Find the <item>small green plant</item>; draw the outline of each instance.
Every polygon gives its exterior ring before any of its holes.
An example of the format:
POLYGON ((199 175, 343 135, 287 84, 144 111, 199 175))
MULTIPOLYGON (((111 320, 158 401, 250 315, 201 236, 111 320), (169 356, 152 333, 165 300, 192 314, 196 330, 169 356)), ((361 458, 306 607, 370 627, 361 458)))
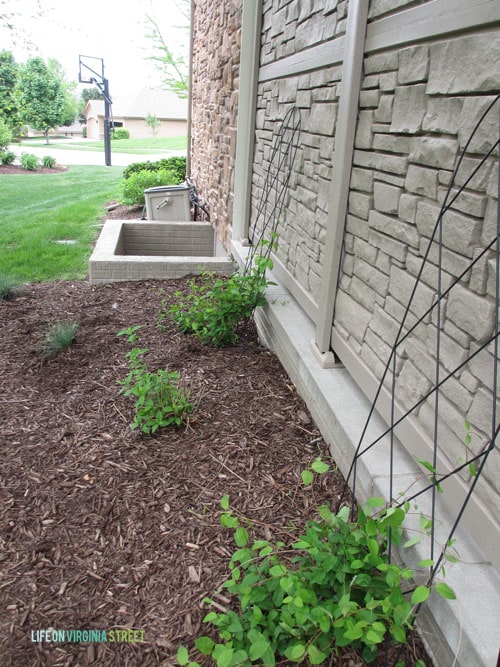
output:
MULTIPOLYGON (((200 653, 211 657, 219 667, 259 664, 272 667, 282 660, 317 665, 326 661, 344 647, 357 650, 368 664, 375 660, 384 642, 389 639, 396 643, 405 643, 414 621, 417 608, 430 594, 431 584, 414 585, 414 570, 391 562, 388 544, 401 545, 404 521, 410 509, 409 502, 402 507, 386 507, 383 498, 371 498, 363 508, 358 507, 356 518, 352 519, 347 506, 334 513, 326 504, 318 508, 318 519, 307 522, 304 533, 289 545, 264 539, 251 540, 252 523, 230 507, 228 495, 221 499, 221 524, 233 531, 236 547, 229 564, 230 576, 222 587, 237 598, 238 605, 226 611, 220 611, 220 604, 203 619, 217 628, 219 642, 205 635, 196 639, 195 646, 200 653)), ((432 585, 443 598, 454 599, 454 592, 443 582, 432 585)), ((185 647, 180 647, 177 656, 179 664, 194 666, 185 647)), ((328 466, 318 457, 307 472, 327 472, 328 466)), ((309 475, 302 474, 306 486, 312 481, 309 475)), ((427 567, 430 561, 421 561, 420 566, 427 567)), ((212 605, 212 599, 206 598, 205 602, 212 605)))
POLYGON ((113 132, 110 139, 117 140, 130 139, 130 131, 124 128, 118 128, 113 131, 113 132))
POLYGON ((44 337, 43 342, 42 353, 44 358, 52 358, 68 347, 72 344, 79 326, 78 322, 69 320, 62 320, 50 324, 47 332, 44 337))
POLYGON ((11 277, 6 275, 0 274, 0 300, 7 300, 11 299, 14 295, 17 288, 19 284, 18 281, 11 277))
POLYGON ((175 185, 176 181, 174 173, 164 169, 157 171, 149 171, 145 170, 132 174, 129 178, 125 179, 121 182, 121 199, 122 203, 130 205, 144 205, 145 201, 144 191, 148 188, 165 185, 175 185))
POLYGON ((7 150, 3 152, 0 152, 0 162, 4 165, 8 165, 12 164, 15 160, 16 158, 16 154, 12 151, 7 150))
POLYGON ((36 171, 39 166, 39 158, 33 154, 23 153, 21 156, 21 165, 24 169, 32 171, 36 171))
MULTIPOLYGON (((212 273, 205 272, 200 279, 193 278, 188 282, 189 290, 187 294, 176 292, 176 302, 169 305, 163 299, 158 314, 158 324, 161 329, 167 319, 172 319, 183 332, 192 334, 203 344, 218 347, 228 346, 238 342, 237 329, 240 322, 251 317, 256 307, 265 305, 265 289, 272 283, 266 279, 266 271, 274 266, 272 260, 268 255, 255 255, 254 264, 247 272, 235 272, 229 276, 216 278, 212 273)), ((267 248, 271 243, 276 247, 276 241, 262 241, 262 247, 267 248)))
POLYGON ((56 160, 54 157, 46 155, 42 159, 42 166, 48 168, 53 168, 56 164, 56 160))
POLYGON ((128 343, 134 346, 126 355, 129 365, 129 372, 125 378, 116 382, 123 388, 119 391, 126 396, 131 396, 136 399, 135 406, 136 413, 131 425, 133 429, 137 428, 146 434, 155 433, 159 428, 181 425, 193 410, 194 406, 190 399, 189 392, 186 387, 181 384, 179 372, 160 369, 154 372, 149 372, 143 357, 148 354, 148 349, 135 346, 139 341, 138 331, 142 328, 138 325, 120 331, 117 336, 126 336, 128 343))

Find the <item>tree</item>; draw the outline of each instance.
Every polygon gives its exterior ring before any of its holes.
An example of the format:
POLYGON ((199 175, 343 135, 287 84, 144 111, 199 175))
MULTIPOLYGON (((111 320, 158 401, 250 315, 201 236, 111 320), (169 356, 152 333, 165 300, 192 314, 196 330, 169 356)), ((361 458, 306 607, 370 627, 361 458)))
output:
POLYGON ((156 137, 159 128, 161 124, 161 122, 156 115, 155 115, 148 113, 148 114, 145 119, 145 121, 147 125, 150 129, 153 135, 153 137, 156 137))
POLYGON ((10 51, 2 51, 0 54, 0 117, 11 129, 15 126, 17 118, 17 104, 14 95, 14 90, 17 82, 19 67, 10 51))
POLYGON ((66 100, 63 82, 45 63, 41 58, 36 57, 28 60, 26 64, 20 68, 19 76, 15 91, 15 96, 18 106, 19 119, 24 123, 44 133, 47 145, 49 142, 48 133, 50 129, 54 128, 60 123, 66 100))
POLYGON ((78 99, 76 95, 76 82, 67 80, 65 71, 59 62, 55 59, 49 57, 48 62, 48 68, 61 83, 64 91, 65 101, 60 120, 58 121, 58 125, 65 126, 70 126, 75 120, 78 114, 78 99))
MULTIPOLYGON (((162 84, 165 89, 175 93, 180 98, 185 100, 188 96, 188 90, 189 70, 187 62, 187 56, 180 54, 180 48, 174 45, 168 45, 161 31, 153 11, 146 15, 146 27, 150 30, 145 36, 153 42, 153 55, 148 58, 154 62, 157 70, 163 77, 162 84)), ((177 6, 187 21, 187 25, 181 26, 177 26, 177 30, 189 31, 190 15, 190 0, 179 0, 177 6)), ((184 33, 182 42, 184 46, 188 41, 184 33)))

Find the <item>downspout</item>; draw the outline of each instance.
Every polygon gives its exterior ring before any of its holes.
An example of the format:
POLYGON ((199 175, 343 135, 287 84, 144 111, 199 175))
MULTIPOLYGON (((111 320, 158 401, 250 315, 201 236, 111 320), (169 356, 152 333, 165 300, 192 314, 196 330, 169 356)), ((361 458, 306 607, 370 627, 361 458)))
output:
POLYGON ((260 54, 260 40, 262 16, 262 0, 243 0, 241 39, 237 129, 235 163, 234 194, 232 229, 232 243, 247 245, 250 212, 252 177, 256 108, 256 102, 260 54))
POLYGON ((329 211, 327 223, 327 234, 325 247, 324 271, 319 299, 318 318, 316 324, 315 351, 325 356, 324 365, 332 364, 328 358, 335 303, 338 285, 342 246, 344 237, 357 117, 362 76, 364 48, 369 4, 368 0, 349 0, 345 48, 337 126, 335 136, 335 152, 332 173, 332 186, 329 199, 329 211))

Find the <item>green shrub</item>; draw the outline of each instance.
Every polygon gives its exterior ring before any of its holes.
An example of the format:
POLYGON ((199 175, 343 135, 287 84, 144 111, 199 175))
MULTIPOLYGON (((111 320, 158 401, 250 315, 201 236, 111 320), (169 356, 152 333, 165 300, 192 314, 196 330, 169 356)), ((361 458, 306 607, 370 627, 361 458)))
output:
POLYGON ((117 140, 130 139, 130 131, 124 128, 117 128, 112 132, 111 139, 117 140))
POLYGON ((19 284, 18 281, 11 277, 6 275, 0 274, 0 300, 8 300, 12 298, 19 284))
POLYGON ((33 154, 23 153, 21 156, 21 165, 24 169, 32 171, 37 171, 40 162, 37 156, 33 154))
POLYGON ((3 152, 0 152, 0 162, 4 165, 9 165, 13 163, 16 159, 16 154, 12 151, 7 150, 3 152))
POLYGON ((42 353, 44 358, 50 358, 55 356, 63 350, 67 348, 72 344, 79 325, 78 322, 66 320, 62 320, 50 324, 47 332, 44 336, 42 353))
POLYGON ((48 168, 53 168, 56 164, 56 160, 54 157, 50 156, 47 155, 42 158, 42 166, 48 168))
POLYGON ((0 153, 6 150, 9 145, 12 141, 12 133, 10 129, 5 122, 0 119, 0 153))
POLYGON ((122 203, 130 205, 145 205, 144 190, 153 187, 165 185, 176 185, 175 174, 167 170, 163 169, 158 171, 140 171, 131 175, 129 178, 121 181, 121 199, 122 203))
MULTIPOLYGON (((272 269, 273 263, 269 256, 255 255, 254 266, 246 272, 237 272, 225 277, 215 278, 214 274, 205 272, 200 279, 193 278, 188 283, 190 291, 186 294, 179 292, 175 294, 177 301, 169 306, 164 299, 158 312, 158 324, 161 329, 166 319, 172 319, 183 332, 192 334, 203 344, 218 347, 234 344, 238 340, 237 329, 240 322, 251 317, 256 307, 265 305, 265 288, 272 283, 266 279, 266 269, 272 269)), ((262 247, 268 247, 272 242, 262 241, 262 247)), ((272 243, 274 250, 276 246, 275 239, 272 243)))
MULTIPOLYGON (((216 604, 203 620, 217 628, 219 642, 203 635, 194 641, 200 654, 211 656, 218 667, 259 664, 269 666, 288 661, 312 665, 325 664, 344 647, 358 651, 366 663, 371 663, 383 652, 387 641, 404 644, 413 625, 418 607, 430 596, 431 588, 444 598, 455 599, 454 591, 443 582, 415 585, 415 572, 408 567, 391 562, 390 545, 401 545, 404 522, 411 508, 408 502, 401 507, 386 507, 383 498, 370 498, 364 508, 358 507, 355 520, 351 518, 349 507, 345 506, 335 513, 326 504, 317 508, 319 518, 307 522, 304 533, 293 540, 290 545, 265 539, 251 541, 252 522, 230 507, 228 495, 221 499, 221 524, 232 530, 236 547, 229 564, 230 576, 221 588, 236 597, 237 603, 224 611, 216 604)), ((329 467, 319 457, 311 465, 310 474, 327 472, 329 467)), ((185 647, 180 647, 177 655, 179 664, 194 666, 185 647)), ((425 560, 419 562, 419 568, 429 567, 434 562, 425 560)), ((414 538, 401 546, 406 549, 418 540, 414 538)), ((419 659, 414 667, 426 667, 419 659)), ((205 602, 212 604, 210 597, 205 602)))
MULTIPOLYGON (((194 407, 189 398, 189 391, 181 384, 179 372, 160 369, 154 372, 149 372, 143 357, 149 352, 147 348, 134 347, 126 354, 129 364, 130 371, 124 379, 116 382, 123 387, 120 392, 127 396, 132 396, 136 398, 135 407, 136 411, 134 419, 131 425, 133 429, 138 428, 146 434, 155 433, 159 428, 181 425, 192 411, 194 407)), ((118 332, 118 336, 127 336, 127 341, 135 346, 139 339, 137 332, 141 327, 137 325, 118 332)))
POLYGON ((164 169, 173 172, 175 180, 174 184, 182 183, 186 177, 186 157, 178 156, 173 156, 175 157, 166 158, 153 162, 149 161, 133 163, 127 166, 123 171, 123 176, 126 180, 133 174, 142 171, 158 171, 164 169))

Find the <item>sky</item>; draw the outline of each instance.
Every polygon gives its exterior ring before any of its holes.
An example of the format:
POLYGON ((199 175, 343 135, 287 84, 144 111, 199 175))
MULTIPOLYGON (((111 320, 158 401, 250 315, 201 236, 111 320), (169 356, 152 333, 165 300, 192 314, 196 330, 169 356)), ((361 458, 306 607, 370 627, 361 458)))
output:
MULTIPOLYGON (((12 51, 17 63, 24 63, 29 57, 40 56, 45 60, 53 57, 61 63, 68 81, 78 81, 79 61, 81 55, 104 60, 104 76, 109 80, 109 89, 112 96, 138 93, 146 85, 157 86, 161 82, 153 62, 146 60, 153 52, 153 42, 145 36, 148 30, 145 24, 145 14, 153 14, 156 18, 164 38, 176 51, 184 47, 187 60, 188 31, 178 28, 186 25, 186 20, 177 7, 175 0, 133 0, 126 2, 115 0, 86 0, 82 2, 70 0, 0 0, 0 15, 11 11, 14 30, 8 30, 0 22, 0 50, 12 51)), ((100 61, 89 61, 100 68, 100 61)))

